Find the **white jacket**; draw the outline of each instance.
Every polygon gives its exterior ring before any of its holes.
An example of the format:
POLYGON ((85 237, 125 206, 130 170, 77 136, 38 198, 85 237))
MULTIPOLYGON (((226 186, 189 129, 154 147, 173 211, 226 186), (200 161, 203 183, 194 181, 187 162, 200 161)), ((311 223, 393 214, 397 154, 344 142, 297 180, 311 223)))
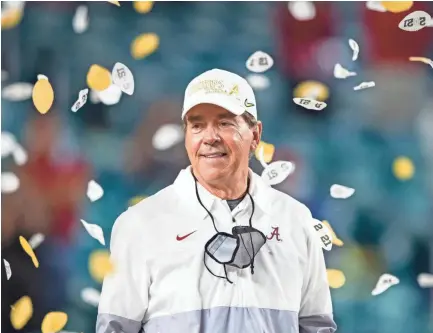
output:
MULTIPOLYGON (((206 269, 203 261, 204 245, 216 233, 210 218, 197 199, 194 180, 190 167, 181 171, 174 183, 130 208, 119 216, 113 227, 111 241, 111 256, 114 266, 114 272, 105 277, 100 300, 96 328, 97 333, 211 333, 333 333, 337 329, 333 319, 330 293, 322 250, 314 230, 311 213, 307 207, 289 196, 266 185, 258 175, 250 171, 251 183, 249 188, 255 204, 252 226, 267 235, 267 241, 255 258, 255 268, 253 276, 249 268, 241 269, 227 266, 228 275, 233 284, 214 276, 206 269)), ((198 184, 200 198, 205 206, 214 216, 217 230, 230 233, 235 225, 248 225, 252 206, 249 195, 231 212, 226 201, 214 196, 198 184)), ((207 261, 209 268, 218 275, 224 276, 224 267, 214 262, 207 261)))

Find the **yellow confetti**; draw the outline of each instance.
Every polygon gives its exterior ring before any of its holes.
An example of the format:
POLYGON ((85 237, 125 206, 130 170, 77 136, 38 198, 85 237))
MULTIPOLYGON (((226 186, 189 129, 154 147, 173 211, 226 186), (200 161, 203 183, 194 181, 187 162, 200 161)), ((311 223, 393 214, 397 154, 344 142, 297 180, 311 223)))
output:
POLYGON ((332 238, 332 243, 337 246, 341 246, 340 247, 344 245, 344 242, 337 237, 331 226, 327 220, 323 220, 322 222, 329 230, 331 234, 332 238))
POLYGON ((420 57, 409 57, 409 60, 412 61, 417 61, 422 62, 426 64, 429 64, 432 68, 433 66, 433 60, 429 59, 430 58, 420 57))
POLYGON ((135 38, 131 45, 131 54, 134 59, 142 59, 154 52, 158 48, 159 44, 159 38, 157 34, 151 33, 144 33, 135 38))
POLYGON ((42 333, 54 333, 58 332, 63 329, 66 324, 68 320, 68 316, 66 313, 62 312, 50 312, 45 315, 41 327, 42 333))
POLYGON ((146 196, 136 196, 132 198, 131 198, 128 203, 128 206, 132 206, 138 203, 146 198, 146 196))
POLYGON ((346 280, 344 273, 342 271, 334 269, 327 269, 327 274, 328 282, 330 287, 335 289, 340 288, 345 284, 346 280))
POLYGON ((255 151, 255 155, 256 159, 260 161, 260 151, 263 146, 264 151, 263 152, 263 158, 265 163, 267 163, 271 162, 275 151, 275 149, 274 145, 266 143, 267 142, 261 141, 260 142, 255 151))
POLYGON ((137 12, 141 14, 145 14, 151 11, 153 7, 154 2, 152 1, 133 1, 133 6, 136 11, 137 12))
POLYGON ((107 1, 109 2, 119 7, 120 7, 120 5, 119 1, 107 1))
POLYGON ((96 91, 102 91, 106 89, 110 86, 112 82, 111 75, 110 71, 109 71, 105 68, 96 64, 93 64, 89 69, 88 73, 87 74, 87 85, 92 89, 96 91))
POLYGON ((37 268, 39 267, 39 263, 37 258, 32 248, 25 238, 23 236, 19 236, 19 240, 22 247, 26 253, 30 256, 35 267, 37 268))
POLYGON ((410 9, 413 5, 413 1, 382 1, 381 4, 387 11, 394 13, 398 13, 406 11, 410 9))
POLYGON ((413 177, 415 170, 414 164, 413 163, 409 158, 404 156, 399 156, 401 157, 396 158, 393 163, 393 172, 396 178, 400 180, 408 180, 413 177))
POLYGON ((29 296, 23 296, 11 307, 10 318, 12 326, 17 330, 21 330, 28 322, 31 318, 33 314, 33 307, 31 299, 29 296))
POLYGON ((16 26, 20 23, 23 15, 23 10, 19 9, 17 9, 11 8, 13 9, 6 10, 5 13, 2 13, 1 18, 1 30, 5 29, 5 30, 14 28, 16 26))
POLYGON ((47 77, 42 75, 38 75, 38 80, 34 86, 32 93, 32 97, 34 105, 38 111, 42 114, 46 114, 52 106, 54 99, 54 92, 52 87, 47 77))
POLYGON ((110 255, 108 250, 95 250, 90 254, 89 259, 88 266, 90 274, 95 281, 101 284, 105 276, 113 271, 113 265, 110 260, 110 255))
POLYGON ((295 88, 293 92, 293 98, 311 98, 322 102, 326 101, 329 97, 329 90, 327 86, 320 82, 316 81, 305 81, 298 84, 295 88))

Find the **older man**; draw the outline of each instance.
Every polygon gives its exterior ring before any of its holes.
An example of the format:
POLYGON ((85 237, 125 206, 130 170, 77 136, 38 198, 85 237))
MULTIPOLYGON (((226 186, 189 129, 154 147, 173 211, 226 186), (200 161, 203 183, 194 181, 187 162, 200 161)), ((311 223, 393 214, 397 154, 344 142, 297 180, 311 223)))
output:
POLYGON ((261 141, 262 125, 258 120, 255 97, 252 89, 244 79, 237 75, 223 70, 213 69, 202 74, 193 80, 186 89, 182 115, 185 125, 185 145, 191 165, 181 172, 173 184, 127 210, 116 221, 112 231, 111 254, 116 270, 104 280, 96 329, 98 333, 135 333, 141 331, 149 333, 331 333, 336 331, 322 250, 314 232, 311 213, 307 207, 289 196, 266 185, 248 166, 250 155, 261 141))

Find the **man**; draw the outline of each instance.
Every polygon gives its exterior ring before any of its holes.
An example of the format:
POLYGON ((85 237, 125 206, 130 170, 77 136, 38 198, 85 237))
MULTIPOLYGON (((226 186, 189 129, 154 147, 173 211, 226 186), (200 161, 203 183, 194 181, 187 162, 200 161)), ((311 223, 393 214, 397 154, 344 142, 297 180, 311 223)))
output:
POLYGON ((259 144, 263 126, 257 119, 256 101, 252 89, 244 79, 235 74, 214 68, 193 79, 186 89, 182 115, 185 125, 185 145, 191 166, 181 172, 173 184, 127 210, 116 221, 112 231, 111 252, 115 271, 104 279, 96 328, 98 333, 135 333, 141 331, 148 333, 333 333, 337 329, 332 317, 332 307, 322 250, 312 228, 312 216, 307 207, 290 197, 268 186, 248 168, 249 157, 259 144))

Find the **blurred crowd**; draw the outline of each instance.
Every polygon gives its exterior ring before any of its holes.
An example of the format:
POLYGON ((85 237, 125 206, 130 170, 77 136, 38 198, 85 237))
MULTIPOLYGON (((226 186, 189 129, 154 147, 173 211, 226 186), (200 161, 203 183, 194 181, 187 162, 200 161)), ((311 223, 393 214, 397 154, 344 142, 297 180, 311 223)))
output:
MULTIPOLYGON (((226 69, 247 77, 246 59, 257 50, 267 52, 274 60, 274 66, 264 74, 270 82, 269 87, 256 89, 259 117, 264 123, 263 141, 275 145, 274 159, 295 162, 296 172, 276 187, 308 205, 316 219, 328 221, 345 245, 325 253, 327 267, 342 270, 346 277, 345 286, 332 290, 335 319, 341 332, 366 333, 433 332, 433 291, 417 285, 417 274, 433 272, 433 67, 408 60, 410 56, 433 58, 433 28, 412 32, 401 31, 397 24, 410 12, 420 9, 433 15, 433 2, 415 2, 410 11, 400 13, 378 12, 367 8, 365 2, 312 2, 314 13, 311 19, 300 19, 286 2, 156 2, 150 12, 144 15, 136 12, 130 2, 76 2, 27 2, 19 25, 1 31, 1 66, 8 76, 2 79, 2 87, 17 82, 36 82, 38 73, 48 76, 55 92, 54 105, 46 115, 38 114, 31 100, 16 102, 1 98, 1 129, 13 134, 28 153, 28 162, 18 166, 11 157, 2 158, 2 171, 14 172, 21 182, 17 191, 2 195, 1 254, 11 265, 12 276, 8 281, 2 268, 2 333, 16 332, 9 322, 10 306, 25 294, 33 300, 33 316, 21 332, 39 332, 43 316, 50 311, 65 311, 70 319, 64 330, 89 333, 94 330, 97 308, 81 300, 80 291, 87 287, 100 289, 101 284, 91 278, 88 267, 89 254, 102 246, 86 232, 79 219, 101 226, 108 245, 112 225, 116 217, 130 205, 133 198, 150 196, 173 182, 179 171, 189 164, 182 142, 164 150, 155 149, 152 139, 157 129, 166 124, 179 124, 184 90, 190 80, 203 71, 214 68, 226 69), (93 63, 110 69, 117 61, 127 65, 135 76, 135 93, 131 96, 123 95, 118 103, 111 105, 89 101, 76 114, 70 110, 80 90, 86 88, 86 73, 93 63), (326 108, 318 113, 293 104, 294 90, 305 80, 318 81, 327 88, 326 108), (130 55, 130 42, 143 32, 153 32, 160 37, 159 49, 144 59, 138 61, 130 55), (30 237, 36 233, 45 234, 45 240, 35 251, 40 263, 37 270, 22 249, 18 237, 30 237), (393 175, 392 162, 399 156, 407 156, 416 168, 412 177, 404 182, 393 175), (377 297, 370 294, 382 273, 397 275, 400 283, 377 297), (89 28, 83 33, 75 33, 71 22, 79 5, 88 6, 89 28), (355 195, 347 200, 335 200, 328 194, 331 184, 342 184, 356 189, 355 195), (103 187, 105 196, 92 203, 86 195, 87 183, 93 179, 103 187), (339 80, 332 75, 336 62, 358 73, 354 78, 339 80), (359 42, 359 60, 352 61, 352 52, 347 41, 351 38, 359 42), (375 87, 361 91, 352 88, 363 81, 375 81, 375 87)), ((260 175, 264 167, 253 157, 250 167, 260 175)))

